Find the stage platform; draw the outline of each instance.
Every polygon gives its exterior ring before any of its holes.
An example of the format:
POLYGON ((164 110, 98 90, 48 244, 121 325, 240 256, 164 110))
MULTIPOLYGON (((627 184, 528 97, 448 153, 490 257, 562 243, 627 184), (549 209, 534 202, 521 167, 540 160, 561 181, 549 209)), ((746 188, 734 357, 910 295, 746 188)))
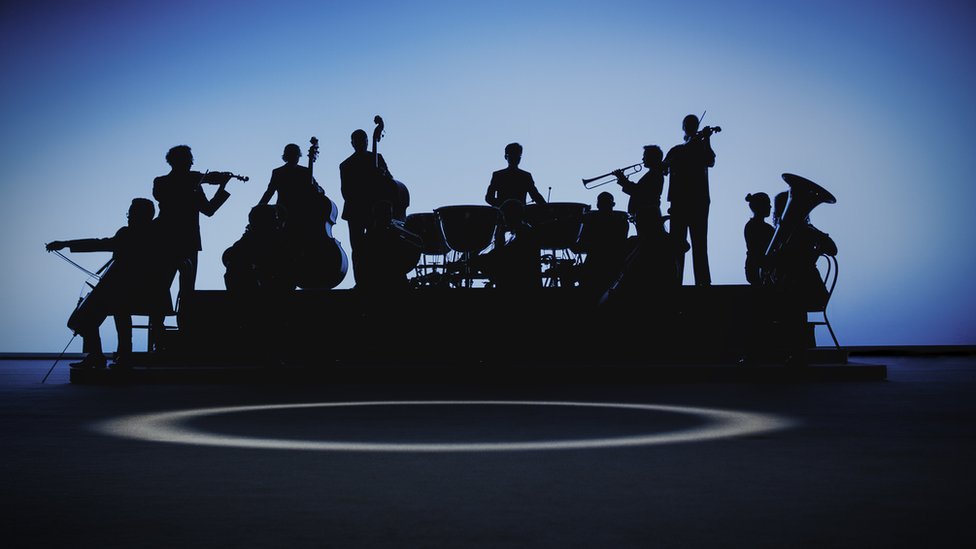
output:
POLYGON ((887 374, 883 365, 850 364, 845 348, 814 346, 813 324, 802 325, 800 337, 809 342, 798 365, 788 365, 790 330, 781 318, 769 314, 771 295, 748 285, 722 285, 703 288, 688 285, 646 299, 618 300, 602 306, 579 288, 545 288, 535 293, 514 295, 490 288, 423 288, 382 296, 354 290, 298 291, 282 294, 242 294, 223 291, 197 291, 181 303, 177 328, 161 337, 162 351, 136 354, 130 370, 72 371, 72 382, 217 381, 366 381, 373 379, 424 381, 476 379, 525 382, 580 381, 883 380, 887 374))

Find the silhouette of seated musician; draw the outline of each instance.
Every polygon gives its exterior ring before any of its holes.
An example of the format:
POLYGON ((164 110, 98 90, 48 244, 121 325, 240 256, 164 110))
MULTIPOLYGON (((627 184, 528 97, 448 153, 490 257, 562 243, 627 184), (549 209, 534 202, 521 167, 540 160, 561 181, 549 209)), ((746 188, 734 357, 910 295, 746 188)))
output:
POLYGON ((105 368, 107 361, 103 352, 99 330, 101 325, 109 315, 114 317, 118 338, 118 346, 113 366, 128 366, 132 350, 132 314, 149 315, 151 330, 162 330, 164 316, 173 314, 172 301, 169 288, 176 275, 178 259, 166 254, 162 245, 162 235, 155 217, 155 207, 151 199, 135 198, 128 209, 128 222, 111 237, 53 241, 45 245, 48 252, 67 248, 72 252, 112 252, 111 262, 97 284, 69 317, 67 326, 83 338, 84 360, 70 364, 76 368, 105 368))
POLYGON ((541 260, 541 249, 536 230, 524 219, 525 205, 519 199, 507 199, 500 207, 501 215, 500 232, 503 236, 504 243, 472 259, 473 265, 483 271, 495 287, 501 290, 520 292, 532 291, 542 287, 541 260))
POLYGON ((222 254, 222 261, 226 269, 224 276, 225 286, 229 291, 293 291, 297 285, 294 245, 285 231, 280 207, 268 204, 260 204, 252 208, 248 217, 249 222, 243 235, 222 254))
POLYGON ((627 241, 629 229, 628 216, 626 212, 614 210, 615 202, 612 194, 605 191, 598 194, 595 210, 586 213, 583 217, 580 237, 572 251, 585 255, 585 259, 580 268, 579 285, 599 297, 608 288, 621 270, 627 251, 627 241))

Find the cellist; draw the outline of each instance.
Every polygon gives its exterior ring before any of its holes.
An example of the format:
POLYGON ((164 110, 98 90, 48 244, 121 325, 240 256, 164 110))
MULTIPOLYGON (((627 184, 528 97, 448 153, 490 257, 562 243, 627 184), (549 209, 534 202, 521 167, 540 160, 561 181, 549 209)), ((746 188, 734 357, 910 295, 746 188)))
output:
POLYGON ((161 252, 161 234, 155 218, 155 206, 151 200, 144 198, 134 198, 128 210, 128 222, 111 237, 56 241, 46 244, 47 251, 56 251, 66 248, 73 252, 112 251, 112 261, 99 282, 68 318, 68 327, 83 337, 83 351, 87 354, 82 361, 70 364, 76 368, 104 368, 107 362, 102 350, 99 328, 107 316, 113 314, 118 334, 118 347, 115 357, 115 365, 126 366, 132 350, 132 331, 131 314, 149 314, 151 330, 160 330, 165 315, 173 314, 172 304, 169 287, 176 273, 176 265, 171 256, 161 252))

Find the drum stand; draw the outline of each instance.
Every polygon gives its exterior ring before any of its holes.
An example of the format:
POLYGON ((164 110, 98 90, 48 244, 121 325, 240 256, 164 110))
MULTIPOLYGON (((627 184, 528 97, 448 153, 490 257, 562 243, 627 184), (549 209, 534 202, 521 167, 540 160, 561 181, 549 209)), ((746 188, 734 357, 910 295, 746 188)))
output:
POLYGON ((447 287, 449 283, 447 254, 425 254, 421 254, 421 260, 415 268, 415 276, 409 280, 413 288, 430 287, 447 287))
POLYGON ((571 287, 577 285, 578 279, 578 267, 581 261, 580 255, 574 253, 569 249, 564 248, 560 249, 542 249, 541 261, 543 265, 542 279, 544 287, 571 287))

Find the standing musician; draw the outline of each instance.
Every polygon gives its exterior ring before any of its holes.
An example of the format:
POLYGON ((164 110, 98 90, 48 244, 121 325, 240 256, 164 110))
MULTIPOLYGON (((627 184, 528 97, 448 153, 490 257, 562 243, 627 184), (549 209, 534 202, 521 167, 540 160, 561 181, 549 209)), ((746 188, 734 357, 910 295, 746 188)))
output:
POLYGON ((358 129, 351 133, 351 144, 354 151, 348 158, 341 162, 339 168, 340 172, 341 192, 344 202, 341 218, 348 222, 350 243, 353 260, 353 273, 358 285, 361 270, 358 265, 357 250, 363 244, 365 235, 371 223, 373 208, 376 203, 384 200, 393 204, 399 203, 398 196, 400 190, 388 168, 382 155, 368 151, 368 136, 365 130, 358 129))
POLYGON ((302 155, 300 147, 293 143, 285 146, 282 157, 285 164, 273 170, 267 189, 259 201, 258 205, 264 205, 269 203, 273 195, 277 194, 276 204, 279 208, 279 215, 283 217, 285 229, 297 235, 310 233, 313 229, 310 225, 316 217, 311 210, 325 192, 313 178, 309 168, 298 163, 302 155))
MULTIPOLYGON (((523 147, 516 141, 505 146, 505 158, 508 164, 506 168, 493 172, 485 197, 486 202, 499 209, 506 200, 513 199, 519 201, 524 206, 527 202, 527 197, 531 197, 535 204, 543 204, 547 202, 538 190, 530 172, 523 170, 518 167, 522 157, 523 147)), ((501 246, 504 242, 504 229, 500 227, 495 234, 496 246, 501 246)))
POLYGON ((210 217, 226 202, 230 195, 225 188, 229 180, 233 177, 243 180, 247 179, 228 172, 212 172, 202 173, 191 170, 194 160, 190 146, 178 145, 167 151, 166 160, 171 167, 170 174, 156 177, 153 182, 153 196, 159 204, 159 224, 179 265, 179 297, 194 290, 199 253, 202 249, 200 226, 200 213, 210 217), (212 197, 208 198, 202 187, 203 183, 215 184, 219 187, 212 197))
POLYGON ((744 237, 746 246, 745 274, 748 283, 752 285, 761 284, 760 269, 767 249, 774 233, 774 228, 764 221, 770 215, 771 205, 769 195, 764 192, 746 194, 745 199, 754 215, 746 224, 744 228, 744 237))
MULTIPOLYGON (((691 247, 694 269, 695 285, 708 286, 711 282, 707 251, 708 216, 710 203, 708 169, 714 166, 716 155, 711 146, 710 135, 721 128, 706 127, 699 133, 699 118, 692 113, 683 118, 684 143, 671 147, 664 160, 665 168, 669 173, 668 200, 671 204, 669 211, 671 216, 670 227, 672 236, 680 241, 685 240, 690 233, 691 247)), ((677 258, 679 283, 683 280, 684 255, 677 258)))
POLYGON ((643 153, 642 162, 648 170, 636 183, 629 181, 624 174, 623 170, 616 170, 612 172, 623 192, 629 196, 627 211, 634 221, 638 236, 654 231, 661 231, 663 224, 660 207, 664 181, 663 151, 658 145, 648 145, 643 147, 643 153))
POLYGON ((172 314, 172 305, 169 287, 176 272, 176 265, 168 261, 170 257, 159 252, 162 243, 158 220, 154 220, 155 206, 151 200, 144 198, 134 198, 127 212, 127 225, 120 228, 112 237, 54 241, 46 245, 47 251, 56 251, 66 248, 73 252, 111 251, 112 261, 99 282, 69 317, 67 326, 83 338, 83 351, 87 354, 82 361, 70 364, 76 368, 104 368, 106 364, 99 331, 101 325, 110 314, 114 317, 118 338, 118 345, 114 365, 125 366, 132 351, 132 314, 148 314, 152 332, 162 329, 164 315, 172 314))

